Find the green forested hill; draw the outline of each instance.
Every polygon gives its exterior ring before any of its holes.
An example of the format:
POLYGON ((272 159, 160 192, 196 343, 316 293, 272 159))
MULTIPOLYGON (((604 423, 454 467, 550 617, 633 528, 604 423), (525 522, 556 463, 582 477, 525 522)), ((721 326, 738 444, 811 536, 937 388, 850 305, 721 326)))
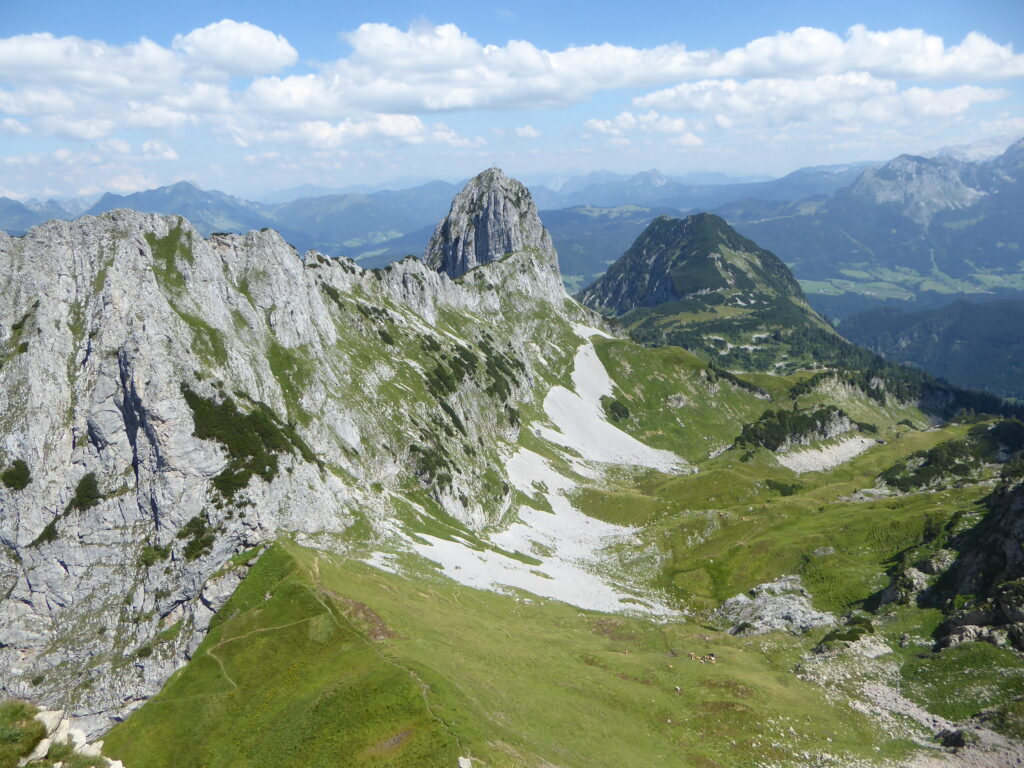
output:
POLYGON ((723 219, 711 214, 699 214, 681 219, 660 216, 645 229, 625 254, 598 280, 578 295, 583 304, 617 318, 640 341, 655 345, 674 344, 703 354, 725 368, 764 370, 778 363, 794 366, 836 361, 846 343, 810 308, 796 279, 777 257, 736 232, 723 219))
POLYGON ((1024 300, 1007 299, 980 303, 959 301, 938 309, 909 312, 886 310, 856 314, 842 321, 840 332, 847 338, 895 362, 910 363, 960 386, 985 390, 1006 397, 1024 400, 1024 300))

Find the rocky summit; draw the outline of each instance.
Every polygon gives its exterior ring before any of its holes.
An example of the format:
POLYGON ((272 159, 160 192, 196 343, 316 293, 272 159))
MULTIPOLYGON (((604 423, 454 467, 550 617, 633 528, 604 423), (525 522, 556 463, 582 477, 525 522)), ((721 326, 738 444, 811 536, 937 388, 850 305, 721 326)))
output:
POLYGON ((472 179, 454 199, 449 214, 438 226, 425 251, 424 260, 429 266, 453 278, 459 278, 475 267, 492 262, 514 252, 532 252, 537 260, 557 271, 557 258, 548 233, 540 222, 535 205, 528 191, 519 181, 508 178, 499 168, 491 168, 472 179))
POLYGON ((1022 237, 1020 209, 1024 182, 1021 160, 1024 150, 1024 140, 1018 140, 997 157, 968 162, 952 158, 903 155, 863 172, 854 182, 828 196, 820 195, 781 204, 747 201, 725 206, 719 211, 744 234, 780 256, 797 273, 816 308, 838 317, 857 311, 928 298, 932 295, 1019 290, 1016 259, 1007 255, 1020 251, 1022 237))
POLYGON ((844 193, 851 197, 879 205, 890 206, 903 216, 922 226, 927 226, 937 212, 970 207, 986 194, 984 189, 990 181, 978 166, 953 162, 945 159, 932 159, 907 155, 901 155, 880 167, 866 170, 844 193))

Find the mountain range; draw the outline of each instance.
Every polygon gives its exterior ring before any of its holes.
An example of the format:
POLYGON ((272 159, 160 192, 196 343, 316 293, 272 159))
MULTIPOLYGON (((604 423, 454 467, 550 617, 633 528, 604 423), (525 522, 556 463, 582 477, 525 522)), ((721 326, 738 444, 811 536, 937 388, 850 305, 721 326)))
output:
MULTIPOLYGON (((539 186, 532 190, 561 257, 564 280, 573 290, 582 289, 601 274, 656 217, 710 209, 791 266, 813 305, 829 317, 841 317, 867 308, 903 302, 922 308, 971 294, 1014 293, 1024 289, 1024 273, 1015 256, 1024 238, 1020 225, 1022 141, 992 156, 1005 142, 982 147, 945 148, 927 157, 904 155, 887 162, 801 169, 779 179, 702 184, 649 171, 629 176, 601 172, 564 180, 557 190, 539 186)), ((301 251, 314 248, 330 256, 347 256, 374 268, 422 251, 458 186, 436 181, 399 191, 372 191, 317 195, 318 188, 296 188, 291 194, 311 195, 274 203, 253 202, 183 183, 126 196, 107 194, 86 211, 93 215, 119 207, 188 217, 202 234, 268 227, 278 230, 301 251)), ((72 218, 81 212, 81 201, 36 203, 28 205, 7 198, 0 200, 0 227, 16 235, 49 218, 72 218)))
POLYGON ((0 759, 46 766, 443 766, 803 765, 922 766, 951 748, 976 765, 1024 760, 1024 526, 1024 429, 1017 409, 861 352, 832 361, 795 355, 788 335, 808 327, 839 340, 808 306, 786 264, 711 214, 656 219, 583 298, 614 319, 576 302, 563 288, 555 244, 525 186, 489 168, 456 193, 422 255, 375 270, 312 251, 300 255, 273 229, 203 236, 184 217, 118 210, 34 227, 24 238, 0 234, 0 661, 0 759), (692 351, 670 344, 677 328, 709 340, 718 330, 704 322, 777 322, 779 333, 756 340, 771 356, 742 371, 725 348, 697 342, 692 351), (670 332, 638 345, 620 325, 652 318, 670 332))
POLYGON ((813 197, 787 204, 736 202, 717 210, 741 231, 780 255, 802 280, 805 290, 820 297, 819 307, 827 305, 829 295, 849 293, 864 297, 864 307, 874 299, 897 298, 911 299, 921 294, 1020 291, 1024 285, 1018 252, 1024 242, 1024 224, 1019 214, 1024 200, 1024 141, 1018 141, 997 157, 979 162, 967 162, 948 157, 927 158, 903 155, 877 168, 868 169, 852 184, 826 197, 813 197))
MULTIPOLYGON (((753 181, 719 178, 720 184, 694 184, 695 178, 666 177, 653 170, 631 176, 601 172, 556 181, 558 189, 534 187, 534 196, 546 205, 568 205, 540 212, 559 256, 563 283, 574 293, 588 287, 615 262, 654 219, 710 207, 744 235, 768 249, 795 271, 806 301, 826 318, 836 320, 870 309, 935 311, 955 300, 1002 296, 1010 302, 1024 287, 1024 269, 1016 255, 1024 240, 1021 224, 1021 142, 999 142, 941 149, 926 157, 904 155, 886 163, 802 169, 778 180, 753 181)), ((83 211, 93 216, 119 207, 187 217, 202 235, 274 228, 301 252, 312 248, 329 255, 354 257, 364 268, 376 268, 424 250, 457 185, 434 182, 398 191, 352 191, 262 204, 182 183, 125 196, 106 194, 83 211)), ((970 386, 985 386, 1004 395, 1014 394, 1012 369, 995 344, 985 360, 977 359, 984 345, 959 345, 954 367, 932 364, 949 350, 938 344, 928 354, 902 356, 873 343, 872 348, 970 386), (995 376, 957 374, 972 368, 995 376)), ((48 218, 73 218, 86 201, 20 202, 0 199, 0 223, 15 234, 48 218)), ((1000 338, 999 317, 991 312, 973 315, 991 338, 1000 338)), ((734 356, 751 341, 726 338, 734 356)), ((829 343, 828 336, 811 335, 803 344, 829 343)), ((324 190, 310 187, 292 189, 291 194, 315 194, 324 190)), ((835 358, 817 347, 809 354, 835 358)))
MULTIPOLYGON (((108 193, 83 210, 77 201, 30 205, 0 197, 0 228, 16 235, 51 218, 69 219, 81 214, 94 215, 119 208, 186 216, 204 234, 220 231, 242 231, 268 226, 278 229, 302 250, 316 247, 331 256, 402 258, 407 253, 396 239, 415 233, 423 239, 412 252, 420 253, 434 224, 444 213, 452 196, 462 185, 434 181, 395 191, 362 189, 336 192, 308 185, 270 195, 262 202, 250 201, 184 182, 126 195, 108 193)), ((540 185, 530 190, 543 208, 605 207, 603 200, 612 200, 611 206, 657 207, 675 212, 685 208, 706 207, 753 194, 772 200, 793 200, 805 195, 830 192, 854 178, 860 165, 802 169, 778 180, 739 183, 726 176, 709 175, 709 181, 698 185, 689 178, 669 178, 654 170, 632 175, 597 173, 567 179, 557 191, 540 185)))

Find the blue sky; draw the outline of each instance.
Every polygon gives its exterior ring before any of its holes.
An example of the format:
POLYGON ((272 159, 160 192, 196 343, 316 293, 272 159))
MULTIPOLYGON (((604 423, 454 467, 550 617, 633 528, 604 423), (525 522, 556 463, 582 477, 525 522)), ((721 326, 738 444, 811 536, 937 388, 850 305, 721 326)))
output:
POLYGON ((628 173, 653 167, 670 174, 713 170, 739 175, 777 175, 808 165, 878 159, 1001 135, 1024 135, 1024 2, 798 2, 638 3, 528 2, 504 3, 176 2, 171 4, 38 2, 0 2, 0 194, 19 197, 128 192, 184 179, 244 196, 307 183, 336 187, 404 178, 463 178, 492 163, 531 182, 602 169, 628 173))

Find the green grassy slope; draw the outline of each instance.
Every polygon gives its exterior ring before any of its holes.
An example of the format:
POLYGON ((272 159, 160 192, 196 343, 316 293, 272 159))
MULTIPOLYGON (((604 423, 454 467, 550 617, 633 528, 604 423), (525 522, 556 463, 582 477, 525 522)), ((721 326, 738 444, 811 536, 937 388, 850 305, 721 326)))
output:
POLYGON ((248 575, 190 664, 171 679, 162 692, 106 738, 107 751, 134 768, 154 766, 454 766, 458 755, 471 756, 490 766, 750 765, 765 759, 789 765, 798 751, 823 749, 851 756, 904 755, 909 745, 880 739, 866 718, 826 698, 819 688, 792 678, 789 670, 808 640, 788 637, 736 638, 693 624, 668 624, 583 612, 560 603, 475 591, 438 578, 409 579, 282 541, 270 548, 248 575), (688 660, 687 653, 717 653, 719 664, 701 664, 688 660))
POLYGON ((910 454, 965 435, 969 425, 953 425, 940 430, 920 431, 928 422, 917 408, 888 399, 884 404, 854 388, 824 382, 791 399, 785 394, 806 377, 750 377, 749 385, 774 391, 772 402, 724 378, 719 378, 680 349, 645 350, 624 342, 604 340, 596 345, 615 381, 618 397, 632 413, 619 427, 652 444, 674 450, 699 464, 700 471, 691 475, 636 474, 586 486, 579 494, 580 506, 590 515, 614 522, 645 526, 642 536, 660 553, 663 585, 689 606, 709 608, 729 597, 787 572, 802 575, 821 609, 841 612, 861 604, 885 585, 888 565, 896 553, 919 542, 928 520, 936 525, 975 503, 988 491, 982 487, 951 488, 935 493, 851 500, 860 489, 873 488, 879 474, 910 454), (710 458, 734 442, 744 422, 753 422, 768 408, 811 409, 825 402, 838 405, 853 418, 878 429, 869 438, 879 441, 868 451, 827 471, 798 475, 778 464, 772 451, 732 449, 710 458), (674 395, 685 399, 666 416, 665 401, 674 395), (832 548, 834 553, 816 557, 813 552, 832 548))

